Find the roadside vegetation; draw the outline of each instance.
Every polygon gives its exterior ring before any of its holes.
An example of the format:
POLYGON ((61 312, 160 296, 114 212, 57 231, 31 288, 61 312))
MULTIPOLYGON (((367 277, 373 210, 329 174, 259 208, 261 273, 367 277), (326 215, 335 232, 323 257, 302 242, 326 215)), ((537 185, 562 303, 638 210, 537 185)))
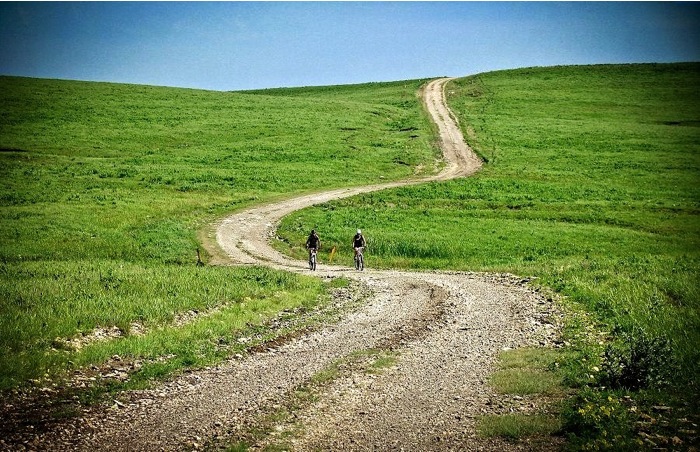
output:
MULTIPOLYGON (((415 96, 422 81, 241 93, 228 93, 129 85, 0 77, 0 271, 0 390, 22 389, 29 384, 48 387, 77 372, 118 359, 120 368, 131 367, 130 375, 118 387, 147 385, 151 378, 167 376, 186 368, 208 365, 255 344, 238 341, 243 337, 267 338, 261 327, 277 317, 302 312, 327 299, 328 285, 317 279, 260 268, 197 266, 198 232, 222 216, 252 204, 314 190, 403 178, 413 175, 416 167, 432 168, 437 154, 430 123, 415 96)), ((201 249, 201 258, 206 264, 210 257, 201 249)))
POLYGON ((460 79, 447 86, 448 103, 460 121, 467 141, 486 162, 481 172, 471 178, 389 190, 331 202, 297 212, 283 220, 278 247, 300 257, 303 233, 313 226, 319 230, 326 248, 338 247, 336 261, 351 264, 350 239, 355 228, 363 228, 368 241, 367 266, 500 272, 537 277, 536 284, 556 290, 571 313, 563 337, 567 352, 550 367, 574 393, 560 409, 561 422, 572 448, 619 448, 688 447, 698 439, 700 360, 700 97, 700 64, 652 64, 538 68, 494 72, 460 79))

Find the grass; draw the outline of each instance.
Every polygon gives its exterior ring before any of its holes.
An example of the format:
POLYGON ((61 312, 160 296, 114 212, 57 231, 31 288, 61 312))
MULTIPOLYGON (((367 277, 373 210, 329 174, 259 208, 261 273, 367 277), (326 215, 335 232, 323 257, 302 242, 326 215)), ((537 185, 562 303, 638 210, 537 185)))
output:
POLYGON ((218 215, 253 203, 297 192, 401 178, 413 173, 413 165, 433 162, 430 127, 415 96, 420 81, 382 85, 385 95, 363 104, 362 86, 344 98, 286 97, 105 84, 2 78, 2 101, 5 108, 0 126, 1 198, 5 218, 1 225, 2 250, 6 260, 61 259, 160 259, 172 264, 191 261, 196 227, 218 215), (411 121, 411 131, 392 124, 397 121, 411 121))
MULTIPOLYGON (((326 286, 315 280, 258 268, 196 268, 197 232, 219 217, 252 204, 314 190, 404 178, 423 168, 434 168, 434 130, 415 95, 422 81, 230 93, 138 86, 0 77, 0 209, 0 390, 21 387, 30 379, 53 378, 118 353, 130 358, 176 355, 171 364, 153 364, 143 375, 160 376, 220 358, 239 331, 235 319, 258 319, 257 326, 288 307, 312 305, 322 299, 326 286), (124 337, 72 351, 54 347, 61 340, 113 326, 123 329, 124 337), (175 326, 173 318, 192 309, 211 313, 185 327, 175 326), (129 332, 135 322, 147 326, 145 338, 129 332)), ((569 320, 565 337, 575 354, 562 362, 564 382, 580 389, 564 419, 573 441, 603 444, 604 433, 629 434, 629 425, 653 407, 668 404, 673 414, 663 421, 671 426, 699 416, 687 402, 698 396, 700 350, 699 267, 700 257, 700 139, 699 64, 666 64, 539 68, 494 72, 457 80, 448 87, 449 101, 471 145, 488 163, 476 177, 385 191, 328 203, 294 214, 282 221, 280 248, 298 256, 309 229, 316 226, 327 250, 337 246, 336 262, 351 264, 350 238, 358 227, 366 232, 368 266, 495 271, 537 276, 539 284, 553 288, 584 316, 569 320)))
POLYGON ((502 393, 521 395, 543 394, 548 395, 560 395, 564 392, 562 377, 556 373, 551 371, 551 368, 556 361, 558 353, 552 350, 530 349, 518 349, 500 353, 499 362, 499 369, 491 377, 491 383, 502 393))
MULTIPOLYGON (((368 266, 425 269, 453 269, 504 272, 537 277, 537 283, 563 294, 568 305, 588 313, 587 322, 570 321, 565 340, 581 353, 580 359, 568 359, 567 383, 581 387, 590 386, 646 397, 684 409, 682 394, 698 396, 700 376, 700 285, 700 129, 699 66, 697 63, 535 68, 494 72, 456 80, 448 86, 448 103, 458 117, 468 142, 487 163, 475 177, 384 191, 327 203, 295 213, 283 221, 279 233, 287 244, 303 243, 303 232, 315 226, 327 247, 338 246, 337 261, 351 263, 350 238, 355 228, 362 228, 368 241, 366 256, 368 266)), ((289 254, 297 255, 299 250, 286 244, 289 254)))
POLYGON ((479 419, 478 431, 481 436, 488 437, 503 437, 511 439, 520 439, 524 437, 531 437, 536 435, 549 434, 556 432, 559 428, 557 421, 550 416, 540 415, 508 414, 509 415, 491 416, 485 416, 479 419))
POLYGON ((558 362, 562 358, 561 353, 553 349, 531 348, 522 348, 500 352, 498 368, 490 377, 490 383, 499 394, 518 397, 518 400, 537 401, 537 405, 546 406, 546 412, 541 409, 530 412, 484 415, 477 418, 477 430, 481 436, 488 437, 498 436, 513 440, 519 440, 545 437, 560 431, 561 423, 556 409, 552 409, 552 400, 557 401, 563 399, 567 392, 558 362))
POLYGON ((379 349, 365 349, 352 352, 348 355, 334 361, 321 371, 320 371, 311 378, 311 384, 322 385, 327 384, 348 373, 348 369, 357 371, 360 370, 368 374, 380 374, 383 370, 392 366, 397 362, 397 353, 390 351, 379 349))
POLYGON ((150 378, 186 367, 202 367, 241 349, 235 338, 249 330, 251 325, 260 325, 283 310, 312 309, 322 298, 325 286, 315 279, 259 268, 236 270, 209 267, 197 268, 193 274, 178 267, 150 268, 143 264, 105 262, 77 263, 58 262, 49 267, 42 262, 31 262, 19 267, 3 266, 4 276, 12 285, 3 281, 1 288, 4 299, 16 302, 5 304, 0 325, 3 332, 0 347, 11 352, 0 357, 4 385, 40 379, 56 380, 70 370, 105 362, 115 355, 133 360, 147 360, 136 376, 132 375, 132 383, 137 385, 150 378), (117 326, 124 334, 116 340, 91 342, 82 347, 71 347, 67 339, 88 335, 97 326, 117 326), (198 311, 199 317, 183 325, 174 323, 177 314, 198 311), (164 362, 157 359, 164 356, 173 357, 164 362), (139 329, 132 333, 135 324, 139 329))
POLYGON ((311 308, 325 297, 328 286, 316 280, 260 268, 196 268, 197 233, 224 215, 253 204, 313 190, 371 183, 410 176, 418 166, 431 168, 437 154, 429 121, 415 94, 423 82, 415 81, 308 89, 229 93, 130 85, 0 77, 0 209, 0 390, 22 387, 32 380, 57 379, 76 368, 99 364, 115 354, 131 360, 154 360, 161 355, 176 357, 144 366, 140 376, 165 376, 182 368, 203 366, 232 352, 237 335, 245 334, 246 324, 261 325, 281 311, 311 308), (121 337, 72 350, 62 346, 68 339, 90 335, 96 328, 120 328, 121 337), (188 311, 206 312, 182 327, 173 321, 188 311), (145 335, 131 330, 136 323, 145 335))

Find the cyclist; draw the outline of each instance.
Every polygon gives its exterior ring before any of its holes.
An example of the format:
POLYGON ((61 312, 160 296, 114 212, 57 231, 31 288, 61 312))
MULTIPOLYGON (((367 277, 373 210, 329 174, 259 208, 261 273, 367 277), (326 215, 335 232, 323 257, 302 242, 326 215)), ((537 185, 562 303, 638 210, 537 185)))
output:
POLYGON ((306 243, 306 247, 309 251, 309 259, 311 259, 311 254, 313 250, 317 251, 320 249, 321 243, 320 239, 314 228, 312 229, 310 234, 307 239, 306 243))
POLYGON ((352 244, 355 254, 356 257, 361 248, 364 248, 366 245, 366 241, 362 234, 362 231, 359 229, 357 229, 357 232, 353 238, 352 243, 352 244))

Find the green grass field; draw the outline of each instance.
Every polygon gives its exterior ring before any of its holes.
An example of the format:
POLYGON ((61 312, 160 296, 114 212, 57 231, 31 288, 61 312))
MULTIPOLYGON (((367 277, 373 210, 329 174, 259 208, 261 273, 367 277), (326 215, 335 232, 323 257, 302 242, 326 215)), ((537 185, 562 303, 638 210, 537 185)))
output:
MULTIPOLYGON (((76 367, 100 363, 116 354, 129 359, 154 359, 175 354, 171 364, 154 363, 152 367, 175 369, 206 364, 232 350, 219 346, 232 341, 246 323, 259 324, 284 309, 313 305, 324 298, 324 285, 315 279, 262 269, 196 268, 197 232, 227 213, 249 205, 302 192, 402 178, 412 174, 416 166, 432 167, 438 151, 433 142, 432 127, 416 96, 421 81, 295 90, 231 93, 128 85, 1 77, 0 86, 0 209, 0 389, 12 388, 46 376, 56 378, 76 367), (117 325, 128 337, 88 346, 78 351, 60 348, 65 340, 117 325), (173 319, 184 312, 222 310, 185 328, 172 328, 173 319), (134 322, 150 331, 144 337, 131 333, 134 322)), ((164 372, 144 369, 141 374, 164 372)))
POLYGON ((538 276, 542 282, 581 303, 613 326, 624 328, 640 325, 659 335, 669 331, 692 352, 698 342, 698 292, 698 264, 700 256, 700 155, 699 102, 696 86, 700 79, 699 65, 633 66, 551 68, 498 72, 461 80, 450 86, 450 104, 464 124, 476 124, 470 144, 490 161, 476 177, 390 190, 332 202, 291 215, 283 223, 279 233, 290 243, 301 244, 308 228, 318 226, 328 248, 335 246, 350 260, 349 239, 357 226, 365 229, 368 239, 368 262, 378 267, 441 268, 510 272, 538 276))
MULTIPOLYGON (((0 390, 22 387, 30 380, 58 378, 76 368, 102 363, 114 355, 146 363, 132 378, 134 388, 185 367, 206 365, 238 350, 237 336, 289 308, 309 309, 326 298, 326 285, 316 279, 259 268, 195 267, 198 233, 223 215, 250 205, 309 191, 398 179, 433 168, 437 154, 434 129, 415 94, 423 81, 226 93, 154 87, 0 77, 0 321, 0 390), (116 325, 125 336, 75 349, 64 346, 66 340, 116 325), (187 311, 210 312, 182 327, 173 321, 187 311)), ((593 325, 570 321, 565 333, 571 359, 561 361, 562 381, 578 389, 562 424, 580 440, 603 447, 608 425, 619 435, 637 418, 629 414, 613 419, 631 396, 639 407, 671 404, 674 420, 699 418, 683 401, 698 397, 700 325, 699 267, 700 259, 700 109, 698 64, 538 68, 496 72, 460 79, 448 85, 448 99, 471 145, 487 163, 475 177, 385 191, 332 202, 299 212, 284 219, 276 247, 303 259, 305 235, 316 226, 327 249, 338 246, 336 262, 351 264, 350 238, 357 227, 363 228, 369 241, 366 257, 370 267, 504 271, 530 277, 563 295, 566 306, 588 313, 593 325)))
MULTIPOLYGON (((538 277, 537 282, 566 296, 566 303, 591 313, 605 344, 597 345, 600 334, 581 342, 582 329, 571 326, 566 340, 578 343, 586 360, 572 363, 569 384, 625 391, 632 390, 657 403, 676 401, 682 411, 687 394, 699 395, 700 367, 700 141, 700 64, 536 68, 496 72, 460 79, 448 85, 448 102, 460 120, 467 141, 487 163, 481 172, 472 178, 390 190, 332 202, 296 213, 285 219, 279 232, 285 243, 300 244, 305 231, 315 225, 327 247, 338 246, 340 262, 350 263, 350 238, 355 228, 362 227, 368 240, 366 258, 368 266, 425 269, 453 269, 507 272, 538 277)), ((300 247, 287 247, 287 252, 300 256, 300 247)))

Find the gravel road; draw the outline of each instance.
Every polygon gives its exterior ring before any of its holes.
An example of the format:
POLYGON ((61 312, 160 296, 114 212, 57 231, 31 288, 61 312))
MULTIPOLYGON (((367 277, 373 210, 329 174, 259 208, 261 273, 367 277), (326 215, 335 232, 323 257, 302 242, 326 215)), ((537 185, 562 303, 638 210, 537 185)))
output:
MULTIPOLYGON (((487 383, 499 350, 549 343, 557 332, 552 319, 557 316, 551 302, 527 286, 527 281, 507 275, 448 272, 359 271, 320 264, 316 273, 321 279, 343 275, 355 281, 350 288, 338 293, 334 303, 339 315, 311 332, 245 356, 237 356, 215 368, 191 372, 151 390, 130 392, 115 406, 93 407, 79 418, 37 437, 25 446, 34 450, 152 450, 215 449, 242 438, 254 442, 253 450, 274 444, 297 450, 556 450, 557 443, 530 445, 478 438, 475 429, 476 417, 491 410, 499 397, 487 383), (344 362, 338 375, 323 384, 313 386, 314 397, 299 404, 299 389, 310 388, 315 375, 344 362), (359 357, 379 354, 390 356, 385 367, 374 373, 355 363, 359 357), (263 423, 270 433, 259 437, 250 433, 263 423), (289 415, 273 417, 285 406, 289 415)), ((466 145, 460 131, 444 101, 444 87, 449 78, 430 82, 422 91, 425 104, 439 128, 446 164, 442 173, 429 177, 314 194, 253 208, 224 219, 216 230, 217 243, 235 265, 261 264, 296 272, 308 272, 305 262, 290 260, 269 246, 280 218, 294 210, 342 197, 404 185, 468 176, 478 170, 481 163, 466 145)))

